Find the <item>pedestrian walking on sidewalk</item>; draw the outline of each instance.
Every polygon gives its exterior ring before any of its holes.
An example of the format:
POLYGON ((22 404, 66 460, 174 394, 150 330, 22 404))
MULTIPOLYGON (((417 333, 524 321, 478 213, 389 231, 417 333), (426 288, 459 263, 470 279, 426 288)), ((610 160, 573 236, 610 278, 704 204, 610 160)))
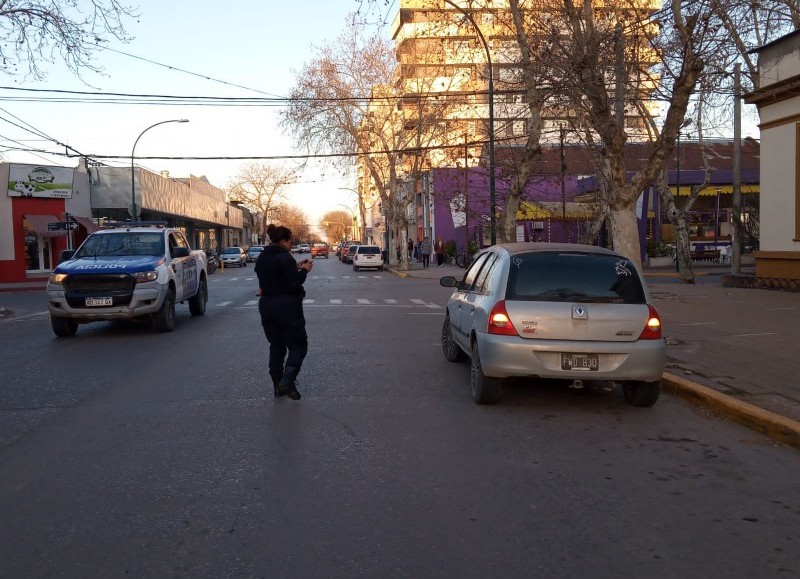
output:
POLYGON ((439 267, 443 264, 445 251, 444 248, 444 243, 441 237, 442 236, 438 236, 434 246, 434 250, 436 255, 437 267, 439 267))
POLYGON ((298 264, 291 254, 293 238, 292 232, 287 227, 270 224, 266 230, 271 243, 266 246, 256 261, 255 270, 259 284, 259 311, 264 332, 269 344, 269 373, 273 383, 275 398, 285 395, 294 400, 299 400, 301 396, 296 387, 296 379, 308 350, 308 341, 303 310, 304 289, 303 285, 314 264, 306 258, 298 264))
POLYGON ((409 238, 407 243, 408 259, 412 259, 412 257, 414 246, 414 242, 409 238))
POLYGON ((430 258, 432 250, 431 244, 427 236, 422 239, 419 245, 419 251, 421 258, 422 263, 424 268, 428 268, 430 264, 430 258))

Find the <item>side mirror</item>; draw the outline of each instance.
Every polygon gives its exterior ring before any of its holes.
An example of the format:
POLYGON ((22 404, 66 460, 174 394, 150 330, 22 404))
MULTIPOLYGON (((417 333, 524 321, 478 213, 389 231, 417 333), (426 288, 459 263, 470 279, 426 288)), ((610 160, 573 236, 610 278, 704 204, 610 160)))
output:
POLYGON ((181 246, 173 248, 171 253, 173 258, 178 258, 189 257, 190 253, 190 249, 188 247, 181 246))
POLYGON ((60 262, 71 260, 75 253, 75 250, 62 250, 60 253, 60 262))
POLYGON ((458 282, 454 276, 445 276, 440 279, 440 285, 444 287, 458 287, 458 282))

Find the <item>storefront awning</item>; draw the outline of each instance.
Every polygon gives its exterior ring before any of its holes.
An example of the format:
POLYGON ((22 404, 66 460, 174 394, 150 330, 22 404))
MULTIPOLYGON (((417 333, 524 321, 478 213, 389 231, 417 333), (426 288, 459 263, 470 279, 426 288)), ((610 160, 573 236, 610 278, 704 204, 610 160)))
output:
POLYGON ((93 222, 90 218, 77 216, 72 216, 73 219, 83 225, 88 233, 92 233, 100 229, 98 225, 93 222))
MULTIPOLYGON (((698 196, 715 196, 718 194, 732 194, 733 190, 733 185, 728 185, 716 186, 712 185, 700 190, 698 196)), ((760 184, 741 184, 741 194, 760 194, 760 184)), ((692 185, 680 185, 680 196, 687 196, 691 194, 692 190, 692 185)), ((674 197, 678 192, 678 188, 675 186, 671 186, 670 190, 674 197)))
POLYGON ((594 218, 594 213, 593 206, 587 203, 567 202, 564 203, 558 202, 536 201, 538 202, 522 201, 517 214, 517 221, 529 221, 560 220, 565 217, 568 220, 588 220, 594 218))
POLYGON ((67 235, 67 230, 60 230, 52 231, 48 229, 48 224, 58 222, 61 220, 54 215, 29 215, 25 214, 24 218, 30 225, 38 235, 45 237, 52 237, 67 235))

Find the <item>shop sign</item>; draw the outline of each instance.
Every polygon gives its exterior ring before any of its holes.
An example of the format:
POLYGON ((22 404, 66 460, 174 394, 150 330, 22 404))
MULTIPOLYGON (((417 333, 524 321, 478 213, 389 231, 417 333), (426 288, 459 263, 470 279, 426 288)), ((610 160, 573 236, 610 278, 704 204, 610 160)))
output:
POLYGON ((9 165, 8 197, 64 198, 72 198, 73 182, 73 175, 74 169, 62 167, 13 164, 9 165))

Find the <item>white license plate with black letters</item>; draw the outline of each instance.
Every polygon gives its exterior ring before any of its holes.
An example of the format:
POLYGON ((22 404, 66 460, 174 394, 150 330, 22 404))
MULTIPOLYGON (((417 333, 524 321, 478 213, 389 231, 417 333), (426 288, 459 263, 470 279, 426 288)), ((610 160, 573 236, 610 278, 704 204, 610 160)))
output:
POLYGON ((598 370, 599 366, 598 354, 586 354, 562 353, 561 358, 561 365, 563 370, 596 371, 598 370))
POLYGON ((110 297, 101 297, 97 298, 85 298, 85 305, 88 307, 94 307, 113 306, 113 299, 110 297))

